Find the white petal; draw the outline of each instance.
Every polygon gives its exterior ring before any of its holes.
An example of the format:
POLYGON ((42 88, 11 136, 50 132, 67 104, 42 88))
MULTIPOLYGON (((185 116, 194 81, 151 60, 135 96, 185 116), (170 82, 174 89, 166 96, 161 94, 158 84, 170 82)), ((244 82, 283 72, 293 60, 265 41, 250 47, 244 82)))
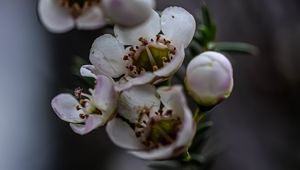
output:
POLYGON ((62 7, 59 5, 58 1, 54 0, 39 0, 38 7, 38 13, 41 21, 46 28, 50 31, 54 33, 61 33, 66 32, 72 29, 75 25, 73 17, 62 7))
POLYGON ((76 19, 76 27, 79 29, 83 29, 87 30, 100 28, 104 26, 106 24, 106 20, 105 19, 102 11, 100 8, 100 6, 93 6, 85 12, 76 19))
POLYGON ((83 118, 82 120, 79 115, 83 113, 80 109, 79 112, 76 108, 79 104, 79 103, 72 95, 68 94, 62 93, 53 98, 51 102, 51 105, 53 109, 59 118, 60 117, 62 120, 73 123, 78 123, 83 122, 83 118))
POLYGON ((179 148, 185 147, 189 146, 192 140, 195 133, 195 126, 194 121, 192 117, 192 113, 187 104, 186 99, 182 90, 182 86, 177 85, 179 86, 165 87, 160 87, 157 91, 160 95, 161 96, 161 100, 165 106, 166 107, 173 110, 173 113, 181 118, 183 126, 181 130, 179 132, 176 141, 176 147, 179 148))
POLYGON ((171 40, 171 42, 176 44, 176 46, 181 45, 182 45, 186 48, 188 46, 192 39, 194 35, 196 27, 196 23, 194 17, 188 12, 184 9, 180 7, 170 7, 165 9, 162 13, 161 19, 161 23, 162 31, 167 38, 171 40))
POLYGON ((152 38, 156 38, 155 37, 160 31, 161 27, 160 22, 160 18, 158 14, 158 13, 153 10, 152 9, 152 13, 149 19, 142 24, 135 27, 123 27, 116 25, 115 24, 114 31, 114 32, 118 40, 126 45, 138 45, 141 43, 137 40, 141 37, 142 37, 149 40, 152 38))
POLYGON ((135 133, 131 127, 125 122, 119 118, 115 118, 109 122, 108 123, 106 127, 106 130, 109 137, 115 144, 121 147, 126 149, 130 149, 135 150, 144 148, 144 147, 136 136, 135 133))
POLYGON ((148 4, 149 4, 149 7, 150 5, 152 9, 153 7, 153 10, 156 6, 156 1, 154 0, 139 0, 144 2, 148 4))
POLYGON ((170 158, 173 156, 173 153, 175 149, 175 145, 170 145, 166 147, 160 147, 160 148, 147 151, 132 151, 128 152, 140 158, 147 160, 162 160, 170 158))
POLYGON ((172 153, 176 155, 179 154, 187 149, 191 143, 195 133, 195 125, 194 121, 192 117, 192 113, 187 104, 186 99, 182 90, 182 86, 177 85, 179 86, 165 87, 161 87, 157 90, 161 97, 161 100, 165 106, 166 107, 173 110, 174 115, 176 115, 180 117, 182 121, 182 125, 183 125, 181 129, 178 133, 175 143, 176 148, 181 148, 181 150, 178 150, 177 153, 172 153))
POLYGON ((114 24, 130 27, 136 26, 142 23, 147 20, 150 16, 152 12, 152 5, 151 1, 147 0, 103 0, 102 3, 103 8, 107 16, 112 20, 114 24))
POLYGON ((184 116, 183 121, 183 125, 182 129, 178 132, 178 135, 176 141, 176 147, 179 148, 185 148, 187 149, 191 144, 195 134, 196 130, 196 126, 193 119, 192 114, 190 110, 187 106, 188 105, 184 105, 183 110, 184 116))
POLYGON ((125 52, 125 50, 122 44, 118 42, 116 38, 109 34, 105 34, 97 38, 94 42, 91 49, 89 58, 90 58, 91 63, 95 66, 97 70, 101 71, 104 74, 110 77, 116 78, 122 75, 126 72, 126 67, 123 59, 125 52))
POLYGON ((95 66, 93 65, 84 65, 80 68, 80 72, 81 76, 86 77, 91 77, 96 79, 95 68, 95 66))
POLYGON ((102 126, 104 124, 102 119, 100 115, 89 115, 89 117, 85 120, 84 124, 78 124, 70 123, 70 125, 73 131, 78 134, 83 135, 88 133, 100 126, 102 126))
POLYGON ((161 87, 157 89, 158 94, 160 95, 160 99, 164 105, 164 106, 168 108, 169 109, 176 110, 179 112, 173 112, 182 118, 184 113, 182 112, 184 111, 183 108, 186 107, 185 97, 183 93, 182 92, 182 87, 180 86, 173 86, 169 87, 165 86, 167 87, 161 87), (177 114, 178 113, 180 114, 177 114))
POLYGON ((179 46, 181 47, 177 47, 175 56, 173 56, 173 60, 171 60, 171 62, 167 64, 162 68, 154 72, 154 74, 160 77, 168 77, 176 73, 181 66, 184 60, 185 56, 184 50, 183 46, 179 46))
POLYGON ((138 115, 141 111, 145 107, 149 109, 153 108, 159 108, 160 102, 156 93, 155 88, 154 86, 147 84, 149 85, 135 86, 127 90, 122 92, 119 99, 119 106, 118 111, 120 115, 127 119, 131 122, 135 122, 136 118, 137 119, 138 115))
POLYGON ((155 76, 154 74, 149 72, 145 72, 145 73, 137 77, 132 78, 130 77, 126 77, 126 80, 121 80, 115 87, 117 91, 123 91, 130 88, 134 86, 142 85, 145 84, 150 83, 154 80, 155 76))
POLYGON ((98 75, 96 81, 95 89, 93 95, 93 101, 98 109, 102 111, 104 113, 102 114, 107 114, 109 115, 102 115, 106 117, 111 117, 110 115, 115 111, 117 104, 118 99, 118 95, 114 88, 113 80, 107 77, 102 75, 98 75))

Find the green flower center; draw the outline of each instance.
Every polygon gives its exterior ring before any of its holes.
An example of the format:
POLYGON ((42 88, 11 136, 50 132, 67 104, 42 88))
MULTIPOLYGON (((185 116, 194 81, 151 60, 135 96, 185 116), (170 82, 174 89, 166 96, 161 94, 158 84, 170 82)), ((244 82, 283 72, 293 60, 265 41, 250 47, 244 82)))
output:
POLYGON ((150 42, 149 42, 143 38, 138 39, 141 43, 141 45, 140 46, 132 47, 129 49, 129 54, 125 55, 123 59, 129 61, 127 67, 131 75, 138 75, 144 72, 153 72, 164 67, 164 65, 170 62, 173 58, 176 52, 176 48, 172 45, 171 46, 171 42, 165 39, 160 37, 158 34, 155 42, 152 38, 150 42))
POLYGON ((145 146, 145 147, 149 149, 158 148, 158 147, 168 145, 172 143, 176 140, 177 136, 178 133, 181 128, 182 124, 181 119, 174 115, 172 110, 164 110, 164 107, 162 103, 158 111, 150 113, 150 109, 146 108, 142 109, 142 110, 139 115, 137 122, 134 126, 135 133, 137 137, 141 139, 141 141, 145 146))
POLYGON ((176 119, 170 118, 172 119, 168 119, 152 120, 150 123, 150 125, 148 133, 146 135, 145 141, 143 142, 146 146, 151 147, 157 147, 160 145, 168 145, 172 143, 176 138, 181 125, 181 122, 177 119, 176 119))
POLYGON ((62 7, 63 6, 73 17, 78 17, 83 12, 89 8, 93 5, 101 3, 100 2, 100 0, 58 0, 58 1, 62 7))
POLYGON ((89 97, 86 96, 89 96, 82 92, 83 90, 83 89, 79 87, 74 90, 74 91, 76 98, 79 99, 79 105, 76 106, 76 110, 81 110, 85 113, 82 113, 79 115, 81 119, 86 119, 88 118, 90 114, 98 115, 102 115, 102 111, 98 109, 94 103, 92 102, 91 101, 89 97))

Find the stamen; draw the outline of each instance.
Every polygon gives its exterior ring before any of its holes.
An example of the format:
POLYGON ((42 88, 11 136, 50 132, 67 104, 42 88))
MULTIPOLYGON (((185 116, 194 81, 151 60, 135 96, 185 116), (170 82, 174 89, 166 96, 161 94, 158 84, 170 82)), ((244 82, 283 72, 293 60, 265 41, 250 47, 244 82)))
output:
POLYGON ((123 60, 129 60, 129 58, 126 54, 123 58, 123 60))
POLYGON ((79 114, 79 116, 81 119, 85 119, 88 118, 88 114, 79 114))
POLYGON ((167 110, 165 113, 166 116, 171 116, 173 111, 171 110, 167 110))
POLYGON ((83 88, 79 87, 77 87, 74 91, 75 98, 76 96, 78 99, 81 98, 81 94, 83 90, 83 88))
POLYGON ((156 41, 158 41, 159 40, 161 36, 158 34, 156 36, 156 41))
POLYGON ((156 62, 153 57, 151 52, 147 46, 146 49, 148 55, 147 55, 151 63, 151 65, 156 65, 156 62))
POLYGON ((90 99, 91 97, 91 95, 87 94, 82 92, 81 95, 82 96, 83 96, 90 99))
POLYGON ((135 132, 136 137, 140 137, 141 136, 141 132, 135 132))
POLYGON ((80 101, 79 102, 82 107, 86 107, 86 103, 89 101, 86 99, 80 99, 80 101))

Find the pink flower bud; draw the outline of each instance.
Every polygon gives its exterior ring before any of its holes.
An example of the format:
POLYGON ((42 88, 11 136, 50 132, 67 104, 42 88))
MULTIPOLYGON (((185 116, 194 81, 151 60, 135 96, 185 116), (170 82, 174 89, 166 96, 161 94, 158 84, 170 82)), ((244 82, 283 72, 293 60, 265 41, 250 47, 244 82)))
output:
POLYGON ((226 98, 230 96, 233 86, 233 79, 232 66, 229 60, 223 55, 219 53, 210 51, 211 52, 205 52, 195 57, 189 64, 187 68, 185 83, 188 90, 190 94, 200 105, 209 107, 217 104, 226 98))
POLYGON ((142 23, 147 20, 150 16, 152 12, 151 11, 155 4, 155 0, 103 0, 102 2, 103 8, 106 14, 115 24, 128 27, 132 27, 142 23))

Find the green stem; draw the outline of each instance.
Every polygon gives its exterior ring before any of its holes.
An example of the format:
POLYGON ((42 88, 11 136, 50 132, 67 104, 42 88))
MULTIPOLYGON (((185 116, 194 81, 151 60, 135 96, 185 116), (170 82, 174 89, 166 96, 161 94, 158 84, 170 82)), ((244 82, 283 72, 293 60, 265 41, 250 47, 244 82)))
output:
POLYGON ((192 159, 192 157, 188 151, 183 155, 182 161, 186 162, 190 162, 192 159))
POLYGON ((204 117, 205 119, 206 113, 205 112, 201 112, 201 111, 198 106, 196 110, 193 118, 196 124, 197 124, 202 120, 203 120, 204 117))

